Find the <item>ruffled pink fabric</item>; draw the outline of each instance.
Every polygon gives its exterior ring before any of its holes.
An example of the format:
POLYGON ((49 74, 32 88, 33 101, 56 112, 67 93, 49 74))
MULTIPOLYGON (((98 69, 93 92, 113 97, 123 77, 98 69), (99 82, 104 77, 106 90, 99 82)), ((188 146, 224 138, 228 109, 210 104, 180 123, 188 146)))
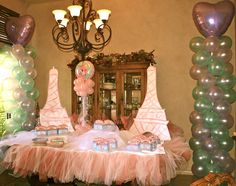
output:
POLYGON ((164 155, 135 153, 123 151, 106 152, 84 151, 75 151, 65 147, 65 148, 60 149, 48 147, 27 145, 13 145, 7 152, 3 164, 7 168, 13 168, 15 173, 24 176, 34 173, 39 175, 40 180, 46 180, 51 177, 56 181, 64 183, 73 181, 76 178, 88 183, 103 183, 107 185, 111 185, 113 181, 120 183, 131 181, 135 179, 139 185, 159 185, 167 183, 174 177, 176 176, 176 170, 177 166, 175 160, 175 155, 168 151, 164 155))

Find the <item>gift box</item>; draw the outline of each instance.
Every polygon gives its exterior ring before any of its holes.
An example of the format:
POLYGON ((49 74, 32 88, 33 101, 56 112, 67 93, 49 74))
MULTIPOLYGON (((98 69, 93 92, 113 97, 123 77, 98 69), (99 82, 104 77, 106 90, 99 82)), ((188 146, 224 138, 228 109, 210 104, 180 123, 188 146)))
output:
POLYGON ((94 123, 93 129, 98 130, 102 130, 103 129, 103 125, 100 123, 94 123))
POLYGON ((36 135, 39 136, 46 136, 47 134, 47 127, 43 126, 38 126, 34 129, 36 130, 36 135))
POLYGON ((47 131, 47 135, 57 135, 57 127, 53 125, 49 126, 48 125, 47 131))
POLYGON ((57 128, 57 134, 59 135, 63 135, 68 134, 68 129, 67 125, 59 125, 57 128))
POLYGON ((129 141, 128 142, 127 147, 126 145, 126 150, 131 151, 140 151, 141 150, 140 145, 140 140, 138 139, 134 139, 136 138, 133 139, 129 141))
POLYGON ((142 140, 140 144, 140 149, 143 150, 152 151, 152 145, 151 141, 147 140, 142 140))
POLYGON ((96 138, 94 139, 93 140, 93 150, 98 151, 104 152, 108 152, 110 150, 109 145, 109 141, 107 139, 103 138, 96 138))
POLYGON ((118 148, 118 144, 116 139, 114 138, 108 138, 109 144, 109 149, 112 150, 116 150, 118 148))
POLYGON ((103 120, 97 120, 94 122, 93 129, 98 130, 113 131, 114 131, 118 128, 117 127, 114 123, 113 121, 109 120, 101 121, 103 120))

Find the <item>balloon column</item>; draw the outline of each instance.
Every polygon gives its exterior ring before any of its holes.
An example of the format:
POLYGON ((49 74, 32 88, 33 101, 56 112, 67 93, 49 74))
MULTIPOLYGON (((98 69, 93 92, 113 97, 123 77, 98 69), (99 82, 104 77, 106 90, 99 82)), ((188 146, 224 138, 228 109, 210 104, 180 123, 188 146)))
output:
POLYGON ((229 129, 233 126, 234 122, 231 112, 231 104, 235 102, 236 98, 236 93, 233 88, 236 82, 236 78, 233 74, 233 67, 230 61, 232 56, 232 52, 231 48, 232 44, 232 39, 228 36, 222 36, 226 31, 232 20, 234 15, 234 6, 232 2, 226 0, 213 4, 201 2, 196 4, 193 9, 193 19, 199 32, 206 37, 193 37, 190 42, 190 47, 193 52, 192 61, 193 65, 190 70, 190 74, 193 79, 197 81, 197 85, 192 92, 193 98, 195 99, 194 110, 190 115, 190 120, 192 124, 192 137, 189 142, 190 146, 193 151, 193 160, 192 171, 194 175, 200 178, 206 175, 210 172, 215 173, 231 173, 235 168, 235 160, 227 153, 233 148, 234 142, 229 133, 229 129))
POLYGON ((91 79, 93 76, 95 71, 94 66, 90 61, 82 61, 77 65, 75 69, 75 73, 77 78, 74 81, 74 90, 78 96, 81 96, 82 102, 82 107, 79 119, 79 124, 80 122, 82 126, 85 126, 86 122, 85 117, 87 116, 88 112, 88 95, 93 94, 94 90, 93 88, 95 84, 93 80, 91 79))
POLYGON ((9 134, 14 133, 20 130, 31 130, 34 128, 36 120, 36 100, 39 96, 39 92, 34 85, 34 80, 37 75, 34 65, 35 50, 31 47, 28 46, 24 48, 22 45, 26 45, 31 38, 34 30, 34 19, 30 16, 23 16, 19 18, 10 17, 6 23, 6 31, 8 38, 12 41, 13 45, 12 47, 4 46, 0 52, 0 66, 1 76, 0 80, 1 90, 1 98, 4 110, 7 116, 5 122, 0 124, 2 129, 0 135, 9 134))

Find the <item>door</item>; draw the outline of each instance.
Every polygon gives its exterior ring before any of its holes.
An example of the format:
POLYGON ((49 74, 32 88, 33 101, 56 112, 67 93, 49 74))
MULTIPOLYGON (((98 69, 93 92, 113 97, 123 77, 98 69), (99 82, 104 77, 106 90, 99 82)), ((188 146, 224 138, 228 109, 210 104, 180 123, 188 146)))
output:
POLYGON ((103 120, 108 119, 115 121, 117 120, 118 114, 118 109, 117 105, 120 103, 118 103, 117 94, 117 74, 114 70, 114 72, 104 71, 105 72, 100 72, 98 78, 99 85, 98 86, 98 98, 97 96, 98 102, 98 118, 103 120))

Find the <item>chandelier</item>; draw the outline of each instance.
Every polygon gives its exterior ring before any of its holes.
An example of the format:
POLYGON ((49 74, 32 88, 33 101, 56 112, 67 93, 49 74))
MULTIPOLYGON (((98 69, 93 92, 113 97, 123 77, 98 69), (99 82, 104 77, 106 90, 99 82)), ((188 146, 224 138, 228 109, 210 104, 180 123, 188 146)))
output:
POLYGON ((53 12, 57 24, 53 27, 52 32, 53 39, 55 43, 59 49, 65 52, 75 51, 77 53, 81 55, 82 60, 84 60, 86 55, 91 51, 99 52, 108 44, 111 38, 112 31, 109 25, 107 24, 111 11, 106 9, 102 9, 97 11, 93 10, 92 5, 92 0, 73 0, 73 5, 68 7, 68 13, 64 10, 53 10, 52 14, 53 12))

